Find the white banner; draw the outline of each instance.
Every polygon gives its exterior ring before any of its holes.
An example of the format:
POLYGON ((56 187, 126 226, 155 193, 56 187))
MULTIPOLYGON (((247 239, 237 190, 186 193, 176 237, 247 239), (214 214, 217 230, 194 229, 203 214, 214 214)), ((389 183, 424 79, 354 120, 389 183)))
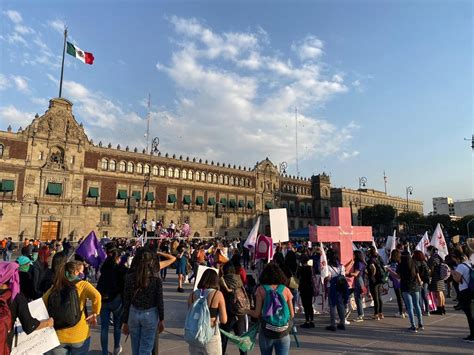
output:
MULTIPOLYGON (((17 346, 12 348, 11 355, 21 355, 42 354, 60 345, 54 328, 46 328, 36 331, 34 331, 28 335, 22 330, 19 320, 17 318, 16 323, 18 333, 17 346)), ((44 320, 50 318, 42 298, 38 299, 33 301, 28 304, 29 309, 32 316, 33 317, 39 320, 44 320)))
POLYGON ((199 265, 198 267, 193 290, 197 290, 197 287, 203 274, 207 269, 211 269, 215 271, 218 275, 218 269, 209 267, 203 265, 199 265))
POLYGON ((285 207, 280 209, 270 209, 269 212, 270 219, 271 237, 274 243, 285 242, 289 241, 288 223, 287 212, 285 207))
POLYGON ((255 224, 249 234, 247 239, 244 244, 244 247, 248 248, 250 247, 254 248, 256 243, 259 229, 260 223, 260 216, 259 216, 255 224))
POLYGON ((430 244, 430 241, 428 236, 428 232, 425 232, 424 236, 422 238, 417 245, 415 249, 423 252, 424 255, 427 255, 427 248, 430 244))
POLYGON ((438 223, 431 239, 431 245, 437 248, 439 256, 444 260, 448 254, 448 250, 444 235, 441 228, 441 225, 438 223))

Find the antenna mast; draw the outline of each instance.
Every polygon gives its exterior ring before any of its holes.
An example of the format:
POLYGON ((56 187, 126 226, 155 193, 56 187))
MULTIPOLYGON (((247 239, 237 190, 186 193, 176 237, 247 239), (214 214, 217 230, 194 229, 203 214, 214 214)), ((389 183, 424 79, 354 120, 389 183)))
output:
POLYGON ((149 151, 149 139, 150 131, 149 133, 150 127, 150 106, 151 96, 149 93, 148 101, 148 105, 147 123, 147 130, 145 136, 146 134, 146 153, 150 152, 149 151))
POLYGON ((296 105, 295 108, 295 140, 296 158, 296 167, 297 177, 301 176, 300 175, 299 168, 298 149, 298 119, 297 115, 298 113, 296 105))
POLYGON ((384 177, 384 184, 385 194, 387 194, 387 177, 385 171, 385 169, 383 173, 384 177))

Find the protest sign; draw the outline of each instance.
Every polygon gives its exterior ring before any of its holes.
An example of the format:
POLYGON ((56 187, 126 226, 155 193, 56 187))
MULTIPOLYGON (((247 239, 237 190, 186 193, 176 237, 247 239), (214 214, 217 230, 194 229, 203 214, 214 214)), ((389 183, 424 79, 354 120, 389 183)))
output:
POLYGON ((203 265, 199 265, 198 267, 193 290, 197 290, 197 285, 198 285, 203 274, 207 269, 211 269, 215 271, 218 275, 218 269, 209 267, 203 265))
POLYGON ((280 209, 269 209, 270 222, 271 236, 273 243, 285 242, 289 241, 288 223, 287 212, 285 207, 280 209))

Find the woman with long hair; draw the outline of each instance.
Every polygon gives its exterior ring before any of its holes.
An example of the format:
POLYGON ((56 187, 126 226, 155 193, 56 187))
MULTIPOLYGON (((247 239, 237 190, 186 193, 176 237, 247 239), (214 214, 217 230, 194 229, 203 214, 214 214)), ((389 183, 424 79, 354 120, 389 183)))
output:
POLYGON ((299 286, 298 288, 300 295, 305 316, 305 323, 300 326, 303 328, 315 328, 314 320, 313 299, 314 294, 313 275, 312 266, 308 264, 309 258, 306 254, 301 257, 301 266, 302 267, 298 268, 297 274, 299 282, 299 286))
POLYGON ((327 254, 329 275, 327 278, 329 291, 328 301, 330 309, 330 325, 326 327, 327 330, 336 331, 336 329, 345 330, 346 316, 346 306, 348 303, 348 285, 345 276, 346 274, 344 265, 340 264, 338 256, 334 250, 328 250, 327 254), (336 326, 337 320, 337 315, 339 319, 339 323, 336 326))
POLYGON ((377 252, 376 248, 372 246, 369 248, 368 255, 368 264, 367 268, 368 272, 369 288, 371 295, 374 301, 374 315, 373 319, 379 320, 384 318, 383 313, 383 304, 381 296, 382 288, 384 282, 383 280, 383 276, 381 273, 384 267, 383 262, 377 252))
POLYGON ((362 322, 364 319, 364 311, 362 302, 364 294, 366 290, 364 278, 367 265, 363 253, 359 250, 355 250, 353 254, 354 260, 353 270, 350 274, 350 276, 354 277, 354 295, 357 311, 358 316, 352 321, 356 322, 362 322))
POLYGON ((87 354, 90 346, 90 330, 89 325, 97 325, 96 319, 101 309, 101 296, 91 283, 84 281, 84 263, 77 261, 71 261, 59 266, 56 274, 53 285, 43 296, 43 301, 47 305, 48 311, 55 321, 55 328, 60 344, 60 346, 46 353, 51 355, 74 354, 87 354), (76 324, 69 326, 63 328, 59 322, 69 310, 63 308, 61 304, 56 303, 56 300, 62 300, 67 292, 77 292, 80 317, 76 324), (86 318, 86 305, 88 299, 92 302, 92 313, 86 318))
POLYGON ((123 322, 122 330, 125 335, 131 334, 132 355, 150 354, 154 348, 156 333, 161 333, 164 329, 164 310, 162 281, 159 274, 160 270, 160 263, 156 254, 145 248, 139 248, 132 262, 131 271, 125 276, 123 322))
POLYGON ((249 315, 254 318, 260 319, 260 330, 259 341, 260 351, 262 355, 271 355, 274 349, 276 355, 285 355, 289 354, 290 342, 290 333, 294 316, 294 310, 292 302, 293 297, 291 291, 285 286, 289 281, 279 266, 275 263, 271 262, 265 266, 259 278, 260 284, 256 291, 256 306, 254 310, 247 311, 249 315), (277 327, 268 322, 268 314, 269 310, 276 311, 280 314, 285 314, 287 310, 289 315, 287 324, 277 327), (265 304, 265 300, 275 299, 277 296, 281 307, 269 307, 265 304), (267 309, 264 309, 266 305, 267 309))
POLYGON ((415 250, 413 255, 413 259, 415 264, 418 269, 421 280, 423 283, 421 287, 420 300, 420 305, 424 311, 423 315, 430 317, 429 304, 429 297, 428 299, 429 292, 428 288, 430 283, 430 271, 426 261, 426 258, 423 252, 419 250, 415 250))
POLYGON ((403 310, 403 303, 402 294, 399 275, 396 272, 397 269, 401 261, 401 253, 399 249, 394 249, 391 253, 390 258, 389 265, 388 269, 390 276, 389 276, 392 282, 393 288, 396 296, 398 308, 398 312, 394 314, 396 318, 405 318, 406 316, 403 310))
POLYGON ((97 286, 97 290, 101 293, 102 299, 102 308, 100 313, 101 325, 101 346, 103 355, 108 355, 108 333, 111 315, 113 317, 114 350, 112 354, 117 355, 122 351, 120 344, 122 320, 122 296, 124 288, 124 277, 127 270, 123 265, 120 265, 121 257, 121 252, 117 249, 112 249, 107 252, 108 256, 100 268, 100 277, 97 286))
POLYGON ((424 329, 420 304, 420 286, 422 283, 418 270, 412 258, 408 252, 404 252, 401 256, 401 261, 396 271, 400 278, 400 288, 404 299, 408 314, 410 323, 409 331, 417 333, 416 332, 424 329), (414 314, 414 310, 418 320, 418 327, 415 325, 414 314))
POLYGON ((189 354, 194 355, 221 355, 222 351, 221 336, 219 330, 219 322, 224 324, 228 322, 225 300, 221 291, 219 291, 219 277, 216 271, 212 269, 207 269, 203 274, 197 286, 197 290, 190 294, 187 302, 189 310, 194 303, 200 296, 207 294, 207 303, 209 308, 210 318, 210 325, 214 330, 214 334, 211 339, 206 345, 200 346, 193 344, 189 344, 189 354))

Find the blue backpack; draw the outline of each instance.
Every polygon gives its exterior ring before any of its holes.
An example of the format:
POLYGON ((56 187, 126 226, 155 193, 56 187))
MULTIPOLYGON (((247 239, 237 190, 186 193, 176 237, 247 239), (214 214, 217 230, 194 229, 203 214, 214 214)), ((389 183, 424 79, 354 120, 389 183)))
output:
POLYGON ((265 297, 263 306, 261 319, 262 323, 262 331, 267 338, 274 339, 279 339, 289 334, 291 328, 290 325, 290 313, 288 304, 283 294, 285 287, 284 285, 280 285, 275 289, 268 285, 262 285, 265 291, 265 297))
MULTIPOLYGON (((200 346, 204 346, 209 343, 216 331, 211 326, 210 312, 207 300, 208 296, 212 290, 206 289, 196 290, 195 294, 199 296, 193 303, 186 316, 185 325, 185 340, 188 344, 200 346)), ((217 292, 215 290, 213 298, 217 292)))

